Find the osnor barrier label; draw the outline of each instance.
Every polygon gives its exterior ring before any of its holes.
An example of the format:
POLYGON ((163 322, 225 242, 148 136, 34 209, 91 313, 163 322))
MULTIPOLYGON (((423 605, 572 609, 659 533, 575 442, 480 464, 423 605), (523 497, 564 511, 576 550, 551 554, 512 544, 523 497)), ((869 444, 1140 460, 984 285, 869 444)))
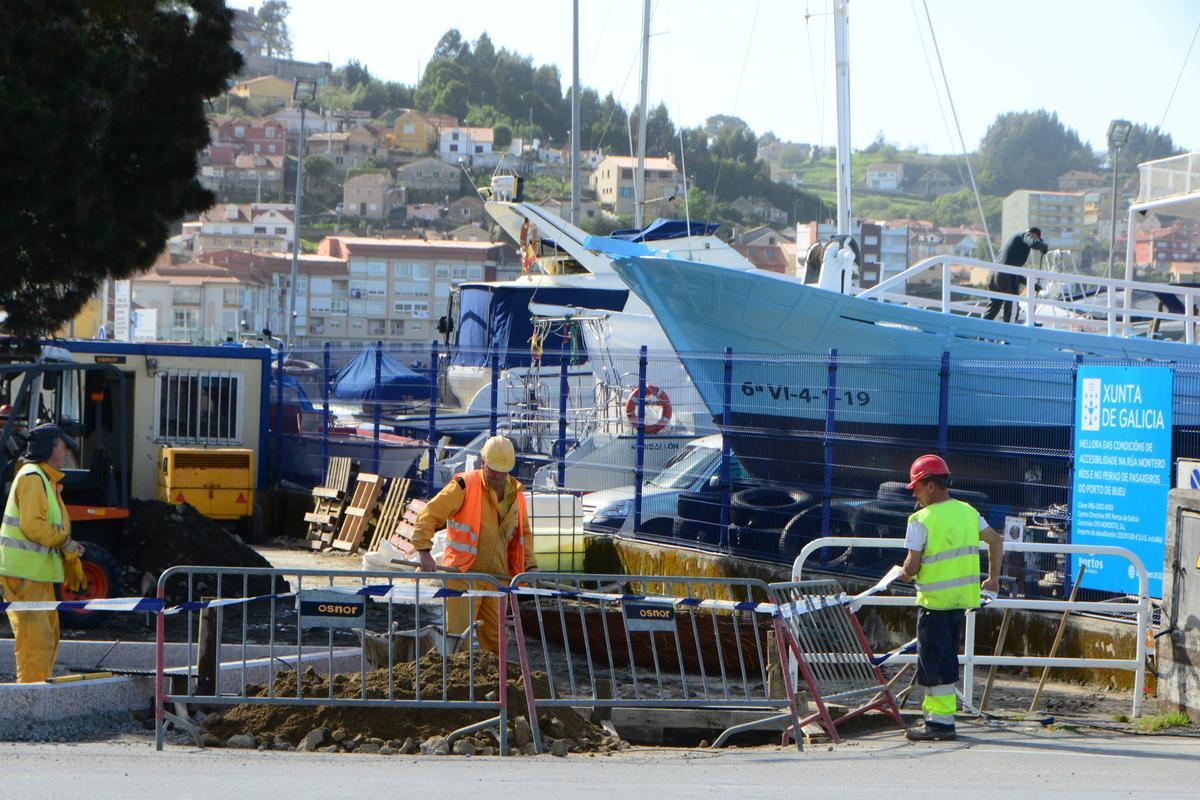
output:
POLYGON ((356 628, 361 627, 365 611, 365 598, 334 591, 313 589, 300 591, 297 596, 300 628, 356 628))
POLYGON ((644 632, 673 631, 675 627, 675 610, 672 606, 660 603, 650 603, 626 602, 623 608, 627 630, 644 632))

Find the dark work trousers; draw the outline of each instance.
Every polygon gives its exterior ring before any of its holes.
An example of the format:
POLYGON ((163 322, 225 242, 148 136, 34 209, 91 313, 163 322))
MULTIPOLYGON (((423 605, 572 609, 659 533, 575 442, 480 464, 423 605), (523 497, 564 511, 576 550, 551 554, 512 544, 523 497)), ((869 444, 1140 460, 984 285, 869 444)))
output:
POLYGON ((995 319, 1001 310, 1003 310, 1003 321, 1010 322, 1012 313, 1013 301, 1007 300, 991 299, 983 317, 988 320, 995 319))
POLYGON ((922 686, 930 687, 957 683, 959 674, 958 656, 960 651, 965 617, 964 609, 930 610, 922 607, 918 609, 917 626, 918 651, 917 670, 917 683, 922 686))

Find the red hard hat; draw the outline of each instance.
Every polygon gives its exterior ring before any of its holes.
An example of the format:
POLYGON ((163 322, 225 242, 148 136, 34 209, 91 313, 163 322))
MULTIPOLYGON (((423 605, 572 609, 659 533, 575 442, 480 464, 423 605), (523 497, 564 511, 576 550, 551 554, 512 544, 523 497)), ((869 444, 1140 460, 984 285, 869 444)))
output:
POLYGON ((931 476, 950 476, 950 471, 948 465, 941 457, 933 454, 927 454, 919 457, 913 462, 910 468, 910 482, 906 485, 909 490, 913 489, 919 481, 931 476))

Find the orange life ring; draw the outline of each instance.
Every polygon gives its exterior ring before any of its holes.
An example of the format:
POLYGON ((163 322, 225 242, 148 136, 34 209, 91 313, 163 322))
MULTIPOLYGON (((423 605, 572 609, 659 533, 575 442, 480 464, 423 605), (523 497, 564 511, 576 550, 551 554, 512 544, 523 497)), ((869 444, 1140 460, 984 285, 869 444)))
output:
MULTIPOLYGON (((672 407, 668 394, 662 389, 657 386, 646 384, 646 405, 654 404, 660 407, 661 413, 657 421, 645 425, 645 434, 655 434, 666 428, 672 418, 672 407)), ((627 399, 625 406, 626 417, 632 426, 636 429, 638 424, 637 414, 638 406, 638 389, 633 389, 627 399)))

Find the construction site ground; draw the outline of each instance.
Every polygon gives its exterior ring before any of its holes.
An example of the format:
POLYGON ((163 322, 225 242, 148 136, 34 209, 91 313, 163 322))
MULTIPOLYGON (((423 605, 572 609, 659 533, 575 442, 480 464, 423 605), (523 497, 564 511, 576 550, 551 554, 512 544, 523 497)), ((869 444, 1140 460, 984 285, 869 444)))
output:
POLYGON ((92 798, 128 798, 132 787, 146 797, 209 797, 228 789, 240 798, 277 797, 309 787, 324 787, 343 796, 386 796, 401 789, 407 797, 460 797, 472 788, 492 796, 605 798, 798 797, 928 797, 932 794, 1003 800, 1025 797, 1086 798, 1195 797, 1200 778, 1200 738, 1176 735, 1129 736, 1104 731, 1048 729, 1032 722, 993 726, 964 721, 957 742, 913 744, 891 731, 864 735, 840 745, 812 744, 803 753, 773 745, 720 750, 637 748, 610 754, 504 758, 339 754, 210 749, 176 745, 156 753, 149 735, 125 734, 108 741, 67 744, 0 743, 0 763, 8 792, 15 797, 47 796, 47 776, 62 775, 92 798))
MULTIPOLYGON (((961 742, 940 748, 947 758, 971 760, 973 751, 996 749, 998 757, 1029 758, 1031 752, 1054 752, 1083 763, 1101 754, 1187 760, 1200 756, 1200 750, 1191 739, 1169 740, 1139 735, 1135 724, 1125 721, 1131 713, 1130 692, 1051 680, 1044 689, 1037 713, 1027 712, 1039 676, 1000 671, 991 695, 989 710, 998 720, 966 722, 967 737, 961 742), (1163 743, 1177 740, 1178 752, 1163 743)), ((763 763, 819 763, 816 774, 826 774, 832 782, 838 769, 834 764, 869 753, 907 764, 917 755, 928 756, 928 748, 908 745, 897 730, 876 725, 859 726, 844 745, 831 746, 825 738, 814 739, 804 755, 763 745, 769 738, 738 742, 742 746, 720 753, 689 750, 714 732, 696 731, 665 731, 659 740, 676 746, 602 755, 605 760, 615 759, 634 781, 633 770, 652 762, 670 772, 685 766, 690 770, 739 770, 763 763)), ((177 763, 183 775, 215 758, 227 765, 231 776, 245 765, 262 763, 296 764, 299 759, 316 774, 327 768, 322 754, 196 751, 181 739, 148 764, 167 781, 175 769, 164 765, 177 763)), ((105 757, 151 742, 129 719, 69 726, 80 735, 64 737, 74 745, 69 758, 95 758, 95 777, 105 783, 105 757)), ((362 557, 312 551, 278 542, 255 549, 277 568, 359 570, 362 557)), ((103 627, 86 631, 64 631, 65 637, 94 640, 153 640, 153 616, 142 614, 117 614, 103 627)), ((20 756, 20 765, 49 757, 55 751, 32 745, 0 744, 0 760, 20 756)), ((61 732, 52 727, 31 729, 19 738, 34 741, 64 741, 61 732)), ((497 780, 521 780, 523 767, 475 767, 495 773, 497 780)), ((445 760, 425 757, 422 780, 445 760)), ((412 757, 397 756, 383 772, 410 768, 391 764, 413 763, 412 757)), ((988 670, 976 670, 976 699, 981 694, 988 670)), ((558 766, 548 766, 545 788, 549 792, 557 783, 553 775, 558 766)), ((1159 711, 1153 697, 1146 697, 1143 715, 1159 711)), ((920 702, 919 691, 907 704, 906 713, 913 713, 920 702)), ((0 614, 0 637, 11 636, 5 617, 0 614)), ((896 681, 897 691, 907 686, 910 673, 896 681)), ((591 762, 589 755, 572 755, 573 760, 591 762)), ((1042 762, 1034 758, 1028 769, 1041 768, 1042 762)), ((679 786, 693 785, 690 777, 679 786)), ((183 640, 169 631, 168 638, 183 640)), ((705 780, 704 786, 722 783, 705 780)), ((585 777, 575 785, 586 786, 585 777)), ((249 631, 255 631, 253 615, 249 631)))

